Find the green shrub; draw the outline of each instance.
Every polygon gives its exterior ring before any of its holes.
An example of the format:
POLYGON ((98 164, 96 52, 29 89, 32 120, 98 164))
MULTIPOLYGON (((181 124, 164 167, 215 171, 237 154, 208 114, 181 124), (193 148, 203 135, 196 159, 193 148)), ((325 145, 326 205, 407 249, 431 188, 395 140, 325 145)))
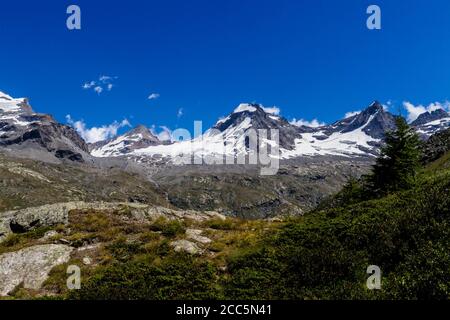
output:
POLYGON ((133 255, 144 252, 139 243, 129 242, 128 243, 126 239, 122 238, 121 238, 106 247, 109 252, 111 252, 112 256, 116 259, 120 261, 126 261, 130 259, 133 255))
POLYGON ((178 235, 178 234, 182 234, 185 233, 185 227, 183 222, 178 220, 168 220, 164 218, 159 218, 150 226, 150 230, 153 231, 161 232, 161 234, 167 237, 174 237, 178 235))
POLYGON ((207 221, 206 224, 207 227, 218 230, 232 230, 236 228, 236 226, 231 219, 226 219, 224 220, 219 218, 215 218, 207 221))
POLYGON ((175 254, 163 260, 158 266, 139 262, 118 263, 109 267, 103 268, 84 283, 81 289, 70 292, 69 298, 74 299, 101 300, 147 300, 216 299, 220 297, 220 292, 216 286, 215 268, 210 263, 197 261, 193 258, 184 254, 175 254))

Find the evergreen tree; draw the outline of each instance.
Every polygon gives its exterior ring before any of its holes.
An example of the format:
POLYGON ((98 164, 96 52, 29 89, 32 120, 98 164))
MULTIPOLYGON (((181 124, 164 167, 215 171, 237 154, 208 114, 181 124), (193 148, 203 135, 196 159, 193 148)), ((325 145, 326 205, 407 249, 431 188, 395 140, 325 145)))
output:
POLYGON ((378 195, 400 190, 410 188, 415 181, 416 174, 420 166, 420 159, 421 155, 420 146, 420 141, 418 136, 414 129, 409 126, 403 117, 396 117, 396 130, 391 132, 386 132, 385 143, 381 150, 381 153, 377 160, 372 173, 368 178, 368 190, 378 195))

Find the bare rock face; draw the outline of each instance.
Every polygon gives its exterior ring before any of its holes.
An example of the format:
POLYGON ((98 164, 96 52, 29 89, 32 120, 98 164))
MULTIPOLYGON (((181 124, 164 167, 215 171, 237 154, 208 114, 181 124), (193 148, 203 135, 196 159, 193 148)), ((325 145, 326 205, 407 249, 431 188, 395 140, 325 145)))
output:
POLYGON ((6 253, 0 256, 0 296, 5 296, 21 284, 28 289, 40 289, 42 285, 48 277, 49 272, 56 266, 68 262, 73 248, 63 245, 47 244, 49 245, 40 245, 26 248, 16 252, 6 253))

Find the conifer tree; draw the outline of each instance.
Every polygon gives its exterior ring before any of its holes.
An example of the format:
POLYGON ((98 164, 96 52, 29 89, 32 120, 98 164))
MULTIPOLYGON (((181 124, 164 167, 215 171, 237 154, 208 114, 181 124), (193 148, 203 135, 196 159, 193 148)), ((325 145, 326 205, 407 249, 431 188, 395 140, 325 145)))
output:
POLYGON ((420 158, 421 154, 420 147, 420 141, 418 136, 414 129, 409 126, 403 117, 396 117, 396 130, 386 133, 385 144, 381 149, 381 153, 376 162, 373 168, 373 172, 368 178, 368 190, 378 195, 400 190, 410 188, 415 181, 416 175, 420 166, 420 158))

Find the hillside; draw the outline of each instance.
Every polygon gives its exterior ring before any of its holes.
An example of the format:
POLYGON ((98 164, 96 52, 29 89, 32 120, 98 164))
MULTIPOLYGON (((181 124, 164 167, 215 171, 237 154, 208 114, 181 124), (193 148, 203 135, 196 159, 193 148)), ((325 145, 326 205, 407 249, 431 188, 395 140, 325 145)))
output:
POLYGON ((412 189, 391 194, 382 198, 320 209, 301 217, 285 220, 263 220, 247 221, 213 214, 206 216, 194 212, 176 219, 176 212, 162 211, 155 217, 153 209, 124 205, 106 208, 93 207, 68 211, 68 225, 33 228, 24 233, 10 235, 0 246, 1 254, 39 245, 65 243, 75 248, 68 260, 53 270, 41 289, 35 290, 19 287, 9 294, 17 298, 55 295, 60 298, 95 299, 338 299, 448 299, 450 295, 450 227, 450 179, 449 158, 446 154, 424 168, 412 189), (70 263, 81 266, 84 277, 81 290, 68 291, 65 285, 65 270, 70 263), (365 285, 367 279, 366 268, 370 265, 378 265, 382 271, 382 290, 369 291, 365 285), (45 236, 50 230, 55 230, 50 236, 45 236))
POLYGON ((154 182, 147 180, 140 175, 129 170, 123 170, 117 165, 92 166, 76 163, 70 163, 58 164, 14 157, 0 153, 0 207, 0 211, 30 207, 61 202, 76 201, 111 201, 138 202, 168 205, 164 192, 157 188, 154 182))
POLYGON ((450 258, 448 254, 450 247, 450 169, 431 174, 425 169, 418 185, 411 190, 390 195, 382 199, 367 201, 354 205, 317 211, 286 223, 266 223, 263 234, 260 225, 249 230, 243 223, 231 222, 225 239, 240 233, 241 239, 230 248, 228 241, 220 248, 215 248, 223 258, 218 261, 213 257, 203 256, 193 258, 182 255, 166 254, 156 257, 148 270, 141 259, 107 268, 89 281, 88 286, 75 294, 75 298, 95 298, 99 291, 101 298, 127 298, 131 297, 157 299, 190 298, 267 299, 448 299, 450 295, 450 258), (366 268, 374 263, 382 269, 382 290, 369 291, 365 286, 367 277, 366 268), (192 291, 180 286, 175 280, 178 275, 186 271, 185 263, 199 271, 196 275, 189 273, 189 282, 196 284, 196 290, 192 291), (127 289, 119 289, 121 282, 128 278, 127 289), (166 277, 173 280, 164 284, 160 281, 166 277), (144 271, 143 275, 134 275, 139 270, 144 271), (146 284, 155 291, 158 287, 157 293, 146 288, 146 284), (155 280, 150 275, 157 275, 155 280), (226 261, 226 267, 221 264, 226 261))
POLYGON ((426 168, 414 189, 396 193, 380 199, 367 201, 351 205, 324 209, 313 212, 282 227, 277 235, 262 242, 260 247, 242 253, 235 259, 231 261, 231 280, 228 284, 228 290, 233 297, 259 298, 342 299, 446 299, 450 298, 450 258, 448 254, 450 247, 450 170, 446 169, 433 172, 426 168), (378 265, 382 271, 382 291, 370 291, 365 288, 366 268, 370 265, 378 265), (272 288, 269 292, 265 288, 272 288))

